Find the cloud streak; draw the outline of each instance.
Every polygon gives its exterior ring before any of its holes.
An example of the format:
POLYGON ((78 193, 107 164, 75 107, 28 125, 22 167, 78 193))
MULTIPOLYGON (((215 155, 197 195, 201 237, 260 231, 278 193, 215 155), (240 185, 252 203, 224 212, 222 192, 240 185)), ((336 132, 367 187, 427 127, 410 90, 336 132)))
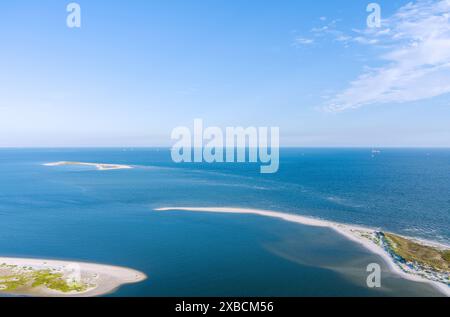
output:
POLYGON ((295 40, 294 44, 297 45, 309 45, 314 43, 314 40, 310 38, 297 37, 295 40))
POLYGON ((402 103, 423 100, 450 93, 450 0, 421 0, 408 4, 399 9, 394 15, 383 21, 382 28, 368 29, 358 32, 358 36, 341 36, 342 40, 355 42, 368 45, 380 45, 386 51, 378 57, 384 62, 383 66, 366 70, 356 79, 350 83, 349 87, 333 96, 325 105, 326 110, 336 112, 377 104, 402 103))

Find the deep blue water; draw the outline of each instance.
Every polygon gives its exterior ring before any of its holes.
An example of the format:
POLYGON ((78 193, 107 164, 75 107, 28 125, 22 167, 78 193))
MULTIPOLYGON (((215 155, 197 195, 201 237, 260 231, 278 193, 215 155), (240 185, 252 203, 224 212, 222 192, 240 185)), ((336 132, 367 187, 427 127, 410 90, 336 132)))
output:
POLYGON ((197 214, 182 212, 156 213, 153 208, 179 206, 216 206, 261 208, 303 214, 341 222, 376 227, 410 236, 450 243, 450 149, 386 149, 374 157, 369 149, 282 149, 279 174, 259 175, 259 164, 172 164, 169 149, 1 149, 0 156, 0 256, 70 259, 126 266, 145 272, 150 278, 142 283, 123 287, 111 296, 220 295, 291 295, 295 296, 336 295, 437 295, 428 285, 404 281, 384 271, 382 289, 370 290, 365 285, 367 264, 381 260, 331 231, 253 216, 197 214), (55 161, 82 161, 136 165, 133 170, 100 171, 87 167, 46 167, 41 164, 55 161))

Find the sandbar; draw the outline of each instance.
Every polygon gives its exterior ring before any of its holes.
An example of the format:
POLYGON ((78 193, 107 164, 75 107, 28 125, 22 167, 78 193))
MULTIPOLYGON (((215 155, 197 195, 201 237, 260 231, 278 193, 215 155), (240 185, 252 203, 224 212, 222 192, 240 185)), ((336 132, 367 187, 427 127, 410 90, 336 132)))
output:
POLYGON ((110 170, 128 169, 132 169, 133 167, 128 165, 114 164, 97 163, 77 162, 63 161, 59 161, 61 162, 57 162, 47 163, 43 165, 46 166, 70 166, 68 165, 89 166, 94 167, 101 171, 110 170))
MULTIPOLYGON (((194 212, 217 213, 240 214, 250 214, 281 219, 285 221, 297 223, 308 226, 329 228, 340 234, 348 239, 357 243, 373 253, 383 258, 390 270, 405 279, 430 284, 446 296, 450 296, 450 288, 448 284, 448 274, 443 273, 429 272, 429 270, 418 269, 408 263, 402 263, 387 249, 385 244, 380 240, 380 234, 384 234, 379 230, 353 225, 342 224, 330 221, 299 215, 273 211, 254 209, 237 208, 215 207, 167 207, 155 209, 155 211, 181 211, 194 212)), ((413 240, 416 242, 431 246, 440 250, 449 250, 450 246, 426 241, 413 240)))

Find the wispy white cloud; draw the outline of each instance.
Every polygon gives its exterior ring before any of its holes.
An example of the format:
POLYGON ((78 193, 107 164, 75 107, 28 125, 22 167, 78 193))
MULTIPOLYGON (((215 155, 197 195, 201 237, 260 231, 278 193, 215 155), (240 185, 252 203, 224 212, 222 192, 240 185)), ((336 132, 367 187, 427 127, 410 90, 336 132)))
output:
POLYGON ((335 40, 345 42, 356 42, 360 44, 377 45, 385 50, 379 57, 384 62, 384 66, 363 71, 359 77, 350 83, 348 88, 330 98, 325 106, 327 110, 335 112, 362 107, 367 105, 393 103, 402 103, 423 100, 450 93, 450 0, 421 0, 407 4, 399 9, 394 15, 383 21, 382 28, 377 28, 360 31, 354 30, 355 36, 340 34, 335 40))
POLYGON ((309 45, 314 43, 314 39, 311 38, 297 37, 294 42, 295 45, 309 45))

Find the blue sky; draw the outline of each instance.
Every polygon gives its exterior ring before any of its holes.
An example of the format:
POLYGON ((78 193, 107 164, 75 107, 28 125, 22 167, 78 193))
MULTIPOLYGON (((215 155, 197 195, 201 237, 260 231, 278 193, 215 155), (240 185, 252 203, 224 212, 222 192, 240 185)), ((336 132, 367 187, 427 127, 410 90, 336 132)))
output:
POLYGON ((82 29, 69 29, 66 25, 66 5, 71 1, 53 0, 16 0, 0 3, 0 146, 171 146, 171 130, 179 125, 192 126, 194 118, 202 118, 207 126, 279 126, 282 146, 445 146, 450 147, 450 0, 398 1, 378 1, 382 9, 382 28, 368 30, 366 6, 372 1, 352 0, 303 1, 211 0, 130 1, 80 0, 82 29))

